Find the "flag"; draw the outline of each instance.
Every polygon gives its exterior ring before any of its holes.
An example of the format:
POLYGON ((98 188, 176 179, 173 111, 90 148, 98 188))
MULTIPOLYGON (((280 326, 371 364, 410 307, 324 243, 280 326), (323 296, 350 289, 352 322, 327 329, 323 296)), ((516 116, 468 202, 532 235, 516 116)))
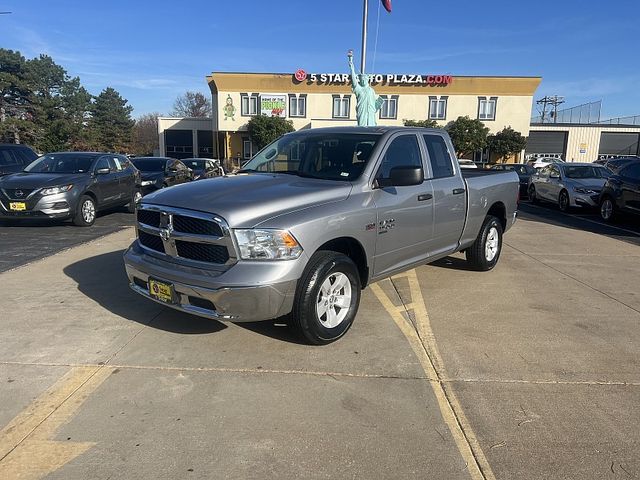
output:
POLYGON ((392 10, 392 7, 391 0, 381 0, 384 7, 390 14, 392 10))

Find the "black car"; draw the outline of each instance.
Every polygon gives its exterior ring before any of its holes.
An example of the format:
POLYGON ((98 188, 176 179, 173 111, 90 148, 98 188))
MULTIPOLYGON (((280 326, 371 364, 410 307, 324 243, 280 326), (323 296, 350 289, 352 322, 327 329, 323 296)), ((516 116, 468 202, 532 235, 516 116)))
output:
POLYGON ((618 157, 599 159, 594 162, 594 163, 605 166, 606 168, 615 173, 619 169, 623 166, 634 161, 639 161, 640 157, 632 156, 626 156, 622 157, 618 157))
POLYGON ((125 156, 105 153, 62 152, 43 155, 30 164, 21 172, 0 177, 0 218, 9 219, 51 218, 62 219, 71 218, 74 224, 81 226, 89 226, 94 223, 97 211, 104 208, 128 205, 131 212, 135 210, 136 203, 141 197, 139 190, 140 174, 125 156))
POLYGON ((613 221, 619 212, 626 212, 640 214, 640 159, 634 159, 623 164, 613 171, 613 173, 606 182, 600 196, 600 212, 602 219, 608 222, 613 221))
POLYGON ((512 170, 516 172, 519 178, 520 182, 520 196, 523 197, 527 195, 528 191, 528 184, 532 174, 533 176, 536 172, 536 169, 528 165, 524 164, 498 164, 491 167, 492 170, 512 170))
POLYGON ((224 175, 224 171, 218 160, 198 158, 190 158, 181 160, 193 173, 193 180, 196 180, 216 177, 224 175))
POLYGON ((193 175, 190 169, 182 162, 176 159, 164 157, 136 157, 131 160, 135 166, 141 173, 141 179, 142 193, 147 194, 159 189, 187 182, 193 180, 193 175))
POLYGON ((17 144, 0 144, 0 176, 21 171, 34 160, 39 157, 32 149, 25 145, 17 144))

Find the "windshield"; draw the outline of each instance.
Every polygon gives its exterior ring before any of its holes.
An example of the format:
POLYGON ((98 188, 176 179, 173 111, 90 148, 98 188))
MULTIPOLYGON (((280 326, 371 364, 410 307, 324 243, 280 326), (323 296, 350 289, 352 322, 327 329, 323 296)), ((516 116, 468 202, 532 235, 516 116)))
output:
POLYGON ((99 154, 93 155, 70 153, 56 153, 54 154, 47 154, 37 159, 26 167, 23 171, 33 173, 59 173, 63 174, 82 173, 89 172, 94 161, 100 156, 99 154))
POLYGON ((564 166, 564 171, 566 178, 577 179, 602 178, 605 178, 609 176, 605 168, 601 167, 589 166, 564 166))
POLYGON ((163 158, 139 158, 137 159, 132 159, 133 163, 138 170, 145 172, 162 172, 164 171, 167 160, 163 158))
POLYGON ((380 136, 376 133, 323 133, 315 131, 287 135, 282 137, 266 147, 244 166, 240 172, 261 172, 284 173, 319 179, 350 181, 359 177, 363 171, 380 136))
POLYGON ((184 162, 189 168, 194 169, 200 170, 205 168, 205 160, 183 160, 183 164, 184 162))

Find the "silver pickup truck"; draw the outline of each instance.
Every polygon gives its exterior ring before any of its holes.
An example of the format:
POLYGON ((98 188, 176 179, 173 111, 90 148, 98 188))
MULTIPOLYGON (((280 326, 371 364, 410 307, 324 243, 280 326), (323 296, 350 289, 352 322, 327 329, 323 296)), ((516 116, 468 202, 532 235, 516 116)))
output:
POLYGON ((463 250, 470 265, 478 270, 491 270, 499 260, 503 234, 516 220, 519 184, 517 173, 494 171, 461 171, 447 133, 443 130, 394 127, 341 127, 303 130, 283 136, 260 151, 238 174, 175 186, 144 197, 137 210, 137 238, 123 255, 131 288, 143 296, 185 312, 221 321, 246 322, 272 319, 287 315, 309 343, 328 344, 344 335, 356 317, 362 289, 370 283, 463 250))

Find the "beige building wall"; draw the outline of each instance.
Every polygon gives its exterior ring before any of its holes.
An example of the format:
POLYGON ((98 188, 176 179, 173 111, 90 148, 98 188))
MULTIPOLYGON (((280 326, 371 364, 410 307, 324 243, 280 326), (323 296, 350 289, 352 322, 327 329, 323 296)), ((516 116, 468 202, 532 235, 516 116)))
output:
POLYGON ((568 132, 567 143, 566 161, 573 162, 592 162, 598 159, 601 137, 603 132, 612 133, 640 133, 640 126, 634 127, 623 127, 604 125, 584 125, 580 126, 556 124, 551 124, 547 125, 533 125, 530 130, 539 131, 545 131, 568 132))

